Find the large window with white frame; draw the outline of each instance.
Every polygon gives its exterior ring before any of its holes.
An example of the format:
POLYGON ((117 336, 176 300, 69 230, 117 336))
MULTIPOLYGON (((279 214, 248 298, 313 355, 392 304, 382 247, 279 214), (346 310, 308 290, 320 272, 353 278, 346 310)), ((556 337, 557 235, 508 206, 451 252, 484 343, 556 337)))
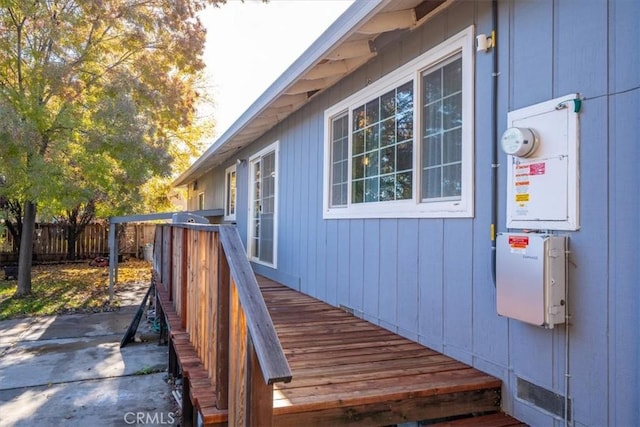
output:
POLYGON ((236 217, 236 178, 237 170, 235 164, 226 169, 225 174, 225 194, 224 192, 225 202, 224 219, 227 221, 235 221, 236 217))
POLYGON ((473 26, 465 30, 327 110, 325 116, 324 218, 447 217, 473 217, 473 105, 474 101, 473 72, 473 26))

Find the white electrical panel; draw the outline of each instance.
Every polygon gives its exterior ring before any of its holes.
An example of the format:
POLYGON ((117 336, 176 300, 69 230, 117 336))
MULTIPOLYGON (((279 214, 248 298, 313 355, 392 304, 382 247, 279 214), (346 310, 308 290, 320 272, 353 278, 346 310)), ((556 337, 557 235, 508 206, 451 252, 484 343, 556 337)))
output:
POLYGON ((578 158, 579 142, 579 128, 578 117, 581 104, 578 93, 565 96, 517 110, 508 113, 508 127, 501 140, 502 149, 507 155, 508 182, 507 187, 507 228, 513 228, 533 230, 579 230, 578 206, 579 170, 578 158))
POLYGON ((534 325, 551 328, 556 324, 564 323, 566 311, 565 290, 566 286, 567 242, 568 237, 534 233, 508 233, 498 233, 496 244, 496 289, 498 314, 534 325))

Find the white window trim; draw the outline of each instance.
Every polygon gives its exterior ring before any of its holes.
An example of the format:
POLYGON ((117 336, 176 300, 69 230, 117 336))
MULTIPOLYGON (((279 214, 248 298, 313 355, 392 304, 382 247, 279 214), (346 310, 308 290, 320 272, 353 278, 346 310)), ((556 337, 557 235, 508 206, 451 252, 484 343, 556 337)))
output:
POLYGON ((204 210, 205 208, 205 193, 206 192, 202 191, 197 194, 196 202, 197 210, 204 210), (202 204, 201 202, 202 199, 202 204))
POLYGON ((236 221, 237 203, 237 182, 238 184, 237 168, 235 164, 225 169, 224 206, 224 221, 236 221), (229 199, 230 195, 228 191, 229 187, 229 177, 231 173, 235 173, 236 179, 235 183, 236 187, 234 208, 235 207, 233 214, 228 214, 227 209, 229 205, 229 199))
MULTIPOLYGON (((462 218, 474 216, 474 106, 475 98, 474 75, 475 68, 474 57, 474 25, 464 30, 349 97, 326 110, 324 117, 323 219, 358 218, 462 218), (331 119, 388 91, 410 80, 414 81, 414 121, 413 196, 411 200, 402 200, 351 204, 352 179, 351 140, 349 138, 348 195, 348 205, 343 207, 331 207, 331 119), (422 202, 420 194, 421 177, 420 152, 421 125, 420 110, 422 102, 419 85, 421 74, 424 70, 460 52, 463 60, 462 81, 463 86, 462 103, 462 117, 464 125, 462 131, 462 192, 460 200, 452 201, 422 202)), ((349 126, 351 135, 352 119, 349 113, 349 126)))
POLYGON ((247 232, 247 255, 251 262, 276 269, 278 260, 278 230, 279 178, 280 173, 279 168, 279 140, 278 140, 249 157, 248 164, 249 169, 248 190, 248 205, 247 232), (252 256, 253 250, 253 239, 252 220, 254 212, 253 199, 253 189, 252 164, 254 160, 272 151, 275 151, 275 173, 276 173, 274 186, 275 188, 274 193, 275 197, 274 204, 274 228, 273 263, 268 263, 252 256))

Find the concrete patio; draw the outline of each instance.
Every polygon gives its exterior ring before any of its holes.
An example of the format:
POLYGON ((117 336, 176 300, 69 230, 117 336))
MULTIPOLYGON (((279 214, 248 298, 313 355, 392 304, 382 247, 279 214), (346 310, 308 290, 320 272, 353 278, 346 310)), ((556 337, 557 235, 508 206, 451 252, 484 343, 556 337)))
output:
POLYGON ((132 342, 120 350, 120 341, 134 316, 138 306, 129 305, 116 312, 65 315, 0 321, 0 426, 42 426, 51 425, 82 426, 169 425, 177 424, 178 418, 170 386, 165 382, 167 355, 167 347, 157 345, 157 337, 143 316, 138 329, 142 342, 132 342))

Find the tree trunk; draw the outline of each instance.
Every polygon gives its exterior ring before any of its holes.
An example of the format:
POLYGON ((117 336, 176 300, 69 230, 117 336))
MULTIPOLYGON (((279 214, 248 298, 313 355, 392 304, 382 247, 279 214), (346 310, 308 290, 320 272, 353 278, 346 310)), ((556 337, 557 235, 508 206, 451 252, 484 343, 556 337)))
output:
POLYGON ((33 235, 35 226, 36 210, 35 202, 27 201, 25 203, 24 216, 19 256, 18 277, 18 284, 15 296, 19 297, 31 294, 31 278, 33 247, 33 235))
POLYGON ((72 261, 76 259, 76 244, 77 238, 79 233, 77 231, 77 227, 70 225, 66 226, 67 256, 67 260, 72 261))

